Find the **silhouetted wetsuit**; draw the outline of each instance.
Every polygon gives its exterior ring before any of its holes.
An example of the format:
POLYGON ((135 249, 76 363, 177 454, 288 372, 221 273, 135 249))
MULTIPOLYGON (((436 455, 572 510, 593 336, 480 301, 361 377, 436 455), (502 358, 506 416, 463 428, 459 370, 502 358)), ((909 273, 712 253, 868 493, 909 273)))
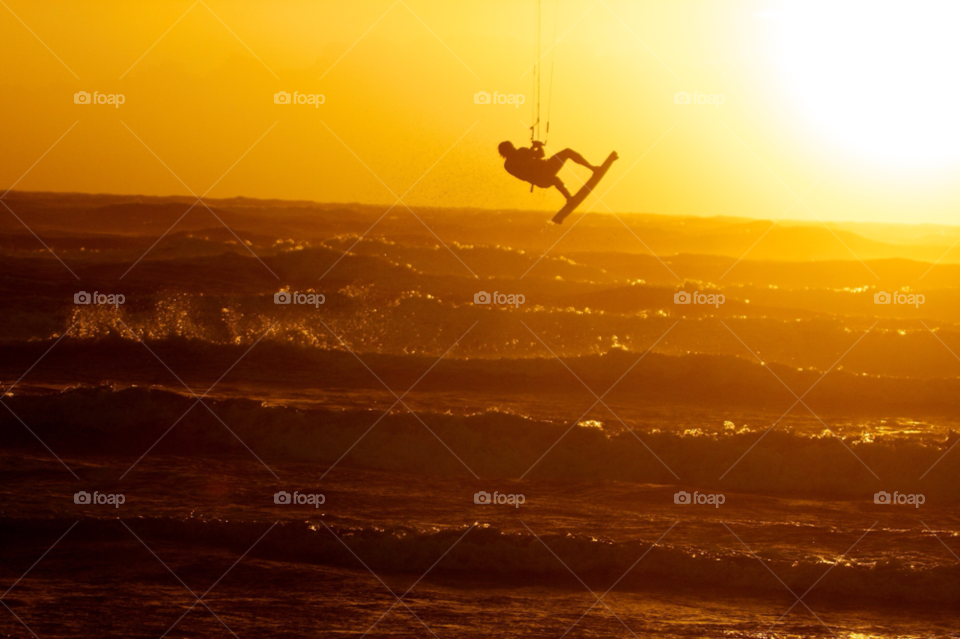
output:
POLYGON ((589 163, 578 153, 569 148, 565 149, 546 159, 542 142, 533 142, 531 148, 514 149, 505 157, 504 168, 511 175, 541 188, 555 187, 567 198, 572 197, 557 174, 567 160, 571 160, 592 170, 598 168, 589 163))

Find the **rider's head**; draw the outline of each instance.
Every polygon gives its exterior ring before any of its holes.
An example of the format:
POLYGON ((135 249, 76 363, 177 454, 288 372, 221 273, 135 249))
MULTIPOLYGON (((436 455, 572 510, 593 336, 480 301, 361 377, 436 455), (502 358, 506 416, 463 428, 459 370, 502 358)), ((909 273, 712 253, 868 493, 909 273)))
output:
POLYGON ((499 144, 498 148, 500 155, 506 158, 510 155, 516 150, 513 144, 509 141, 504 141, 499 144))

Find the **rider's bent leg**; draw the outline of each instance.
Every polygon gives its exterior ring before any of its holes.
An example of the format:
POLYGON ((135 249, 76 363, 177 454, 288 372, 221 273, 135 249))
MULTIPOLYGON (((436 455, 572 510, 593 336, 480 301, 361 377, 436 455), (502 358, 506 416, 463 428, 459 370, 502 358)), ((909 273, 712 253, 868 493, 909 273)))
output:
POLYGON ((561 166, 566 160, 570 160, 576 163, 591 169, 595 169, 596 167, 588 162, 584 157, 575 151, 569 148, 567 148, 560 151, 553 156, 552 156, 551 160, 557 161, 561 166))
POLYGON ((566 188, 565 185, 559 177, 554 176, 552 181, 552 185, 569 201, 572 196, 566 188))

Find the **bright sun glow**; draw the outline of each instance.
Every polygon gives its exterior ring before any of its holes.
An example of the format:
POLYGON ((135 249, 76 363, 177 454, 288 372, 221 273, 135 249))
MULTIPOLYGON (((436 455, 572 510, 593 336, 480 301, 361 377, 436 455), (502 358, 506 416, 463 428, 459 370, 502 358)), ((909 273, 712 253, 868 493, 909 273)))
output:
POLYGON ((805 2, 786 5, 780 14, 779 56, 798 95, 824 128, 853 148, 882 160, 915 165, 929 165, 960 157, 960 85, 955 76, 960 63, 960 1, 918 3, 860 2, 805 2))

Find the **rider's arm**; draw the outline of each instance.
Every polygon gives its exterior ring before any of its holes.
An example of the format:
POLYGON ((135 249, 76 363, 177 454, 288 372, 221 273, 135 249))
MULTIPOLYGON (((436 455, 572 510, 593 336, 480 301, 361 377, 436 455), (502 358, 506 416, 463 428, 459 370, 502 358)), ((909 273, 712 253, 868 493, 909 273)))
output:
POLYGON ((537 159, 542 159, 545 157, 544 146, 542 142, 538 141, 534 141, 531 145, 534 155, 537 159))

